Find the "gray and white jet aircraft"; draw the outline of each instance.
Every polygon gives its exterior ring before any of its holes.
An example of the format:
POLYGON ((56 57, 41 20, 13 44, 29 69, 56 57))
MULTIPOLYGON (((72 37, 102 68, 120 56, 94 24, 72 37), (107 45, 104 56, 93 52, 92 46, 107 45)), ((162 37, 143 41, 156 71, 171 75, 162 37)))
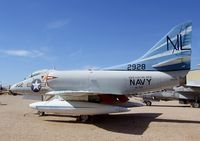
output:
POLYGON ((190 69, 191 55, 191 45, 192 25, 191 21, 186 23, 180 24, 171 29, 167 34, 144 55, 138 59, 125 64, 115 66, 96 70, 70 71, 48 70, 39 71, 32 74, 23 81, 13 85, 10 89, 13 93, 52 96, 59 96, 63 99, 56 99, 38 102, 30 104, 30 107, 42 112, 60 113, 77 116, 82 120, 87 119, 89 115, 105 114, 128 111, 130 105, 128 97, 138 93, 156 91, 181 85, 185 83, 185 77, 190 69))

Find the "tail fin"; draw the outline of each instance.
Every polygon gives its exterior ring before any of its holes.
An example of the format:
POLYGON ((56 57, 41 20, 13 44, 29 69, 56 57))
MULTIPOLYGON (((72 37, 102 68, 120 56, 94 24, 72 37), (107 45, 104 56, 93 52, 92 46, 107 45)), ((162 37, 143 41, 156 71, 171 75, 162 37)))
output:
POLYGON ((144 55, 140 58, 136 60, 126 64, 121 65, 108 68, 106 69, 113 70, 127 70, 131 71, 138 70, 148 70, 169 71, 184 70, 188 70, 190 69, 191 57, 191 45, 192 27, 192 23, 190 22, 185 22, 187 23, 180 24, 171 29, 160 41, 156 44, 144 55))

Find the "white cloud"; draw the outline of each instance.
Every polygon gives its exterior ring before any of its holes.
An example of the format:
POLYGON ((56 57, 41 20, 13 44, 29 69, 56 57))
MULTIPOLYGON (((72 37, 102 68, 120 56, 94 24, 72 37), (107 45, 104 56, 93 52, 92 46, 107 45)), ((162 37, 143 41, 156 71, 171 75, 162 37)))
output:
POLYGON ((47 26, 48 29, 55 29, 60 28, 70 23, 70 20, 68 19, 64 20, 59 20, 49 23, 47 26))
POLYGON ((6 54, 12 56, 19 56, 23 57, 30 56, 30 52, 25 50, 8 50, 6 51, 2 51, 6 54))
POLYGON ((9 56, 24 57, 30 57, 35 58, 36 57, 40 57, 44 56, 44 53, 40 52, 42 51, 34 50, 31 51, 27 50, 3 50, 5 51, 0 51, 2 53, 9 56))

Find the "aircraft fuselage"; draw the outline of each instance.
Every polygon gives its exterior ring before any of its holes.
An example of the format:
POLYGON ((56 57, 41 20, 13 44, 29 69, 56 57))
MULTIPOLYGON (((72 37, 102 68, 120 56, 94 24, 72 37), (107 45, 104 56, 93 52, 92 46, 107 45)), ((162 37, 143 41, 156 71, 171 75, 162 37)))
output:
POLYGON ((83 91, 91 93, 100 94, 105 94, 126 95, 130 95, 145 92, 161 90, 167 88, 179 85, 184 76, 188 71, 161 72, 159 71, 99 71, 95 71, 91 70, 85 71, 55 71, 57 70, 49 72, 48 74, 42 74, 25 80, 13 86, 16 92, 27 94, 44 94, 50 90, 61 91, 67 90, 72 91, 83 91), (41 81, 40 89, 37 91, 33 91, 34 86, 41 81), (54 78, 45 81, 43 77, 48 77, 54 78))

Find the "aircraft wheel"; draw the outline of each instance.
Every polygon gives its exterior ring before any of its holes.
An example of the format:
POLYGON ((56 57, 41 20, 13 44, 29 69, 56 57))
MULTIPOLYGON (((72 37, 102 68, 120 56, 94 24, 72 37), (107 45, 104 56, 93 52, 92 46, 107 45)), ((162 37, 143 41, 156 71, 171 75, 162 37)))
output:
POLYGON ((194 108, 199 108, 200 107, 200 103, 194 102, 192 104, 193 109, 194 108))
POLYGON ((38 111, 39 116, 45 116, 45 112, 42 112, 38 111))
POLYGON ((150 101, 145 101, 146 106, 151 106, 152 104, 152 102, 150 101))
POLYGON ((83 122, 84 123, 88 121, 89 119, 89 115, 79 115, 81 116, 77 117, 77 121, 79 122, 83 122))

